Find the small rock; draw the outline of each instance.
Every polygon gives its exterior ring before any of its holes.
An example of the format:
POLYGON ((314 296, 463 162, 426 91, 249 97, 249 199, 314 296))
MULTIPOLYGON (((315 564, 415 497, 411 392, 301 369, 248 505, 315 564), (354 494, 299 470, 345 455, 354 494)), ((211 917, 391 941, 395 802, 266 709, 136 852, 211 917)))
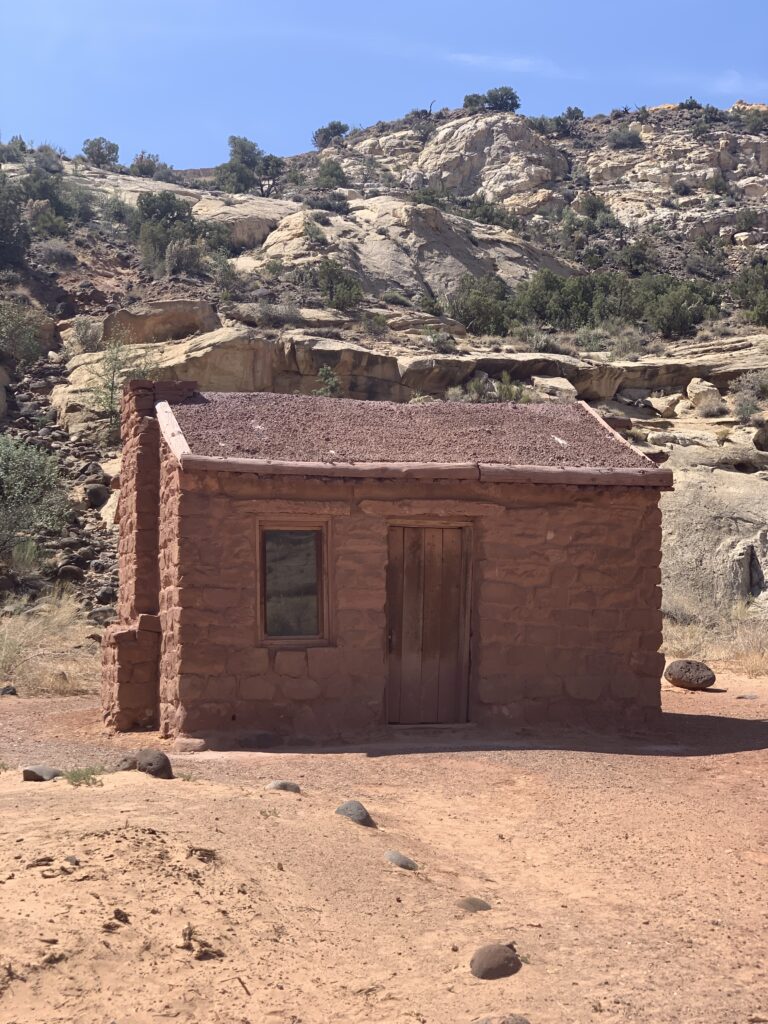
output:
POLYGON ((84 573, 83 569, 76 565, 72 564, 65 564, 60 566, 57 572, 57 578, 65 582, 81 582, 84 578, 84 573))
POLYGON ((471 1024, 531 1024, 528 1018, 518 1014, 511 1014, 502 1016, 477 1018, 472 1021, 471 1024))
POLYGON ((268 783, 265 787, 266 790, 284 791, 300 794, 301 790, 299 785, 290 781, 278 780, 268 783))
POLYGON ((23 781, 41 782, 50 781, 56 778, 64 776, 64 772, 60 769, 54 768, 44 764, 29 766, 22 769, 22 775, 23 781))
POLYGON ((113 915, 114 919, 123 924, 128 924, 130 920, 129 915, 123 910, 119 908, 115 908, 113 915))
POLYGON ((343 803, 336 809, 335 813, 345 817, 354 822, 362 826, 375 828, 376 824, 365 807, 358 800, 350 800, 343 803))
POLYGON ((95 483, 89 484, 84 488, 86 502, 90 508, 98 509, 104 505, 110 496, 110 489, 104 484, 95 483))
POLYGON ((174 779, 171 763, 166 754, 161 751, 150 748, 146 748, 139 751, 136 756, 136 767, 138 771, 148 774, 154 778, 169 779, 174 779))
POLYGON ((14 685, 8 684, 0 687, 0 697, 5 696, 19 696, 14 685))
POLYGON ((388 851, 385 855, 385 859, 390 863, 399 868, 410 871, 418 870, 418 865, 410 858, 396 851, 388 851))
POLYGON ((747 694, 741 694, 736 696, 736 699, 743 700, 753 700, 758 699, 758 695, 753 693, 749 693, 747 694))
POLYGON ((182 753, 188 753, 201 752, 207 750, 207 744, 205 740, 201 738, 179 736, 175 739, 171 749, 173 752, 182 753))
POLYGON ((98 590, 94 595, 97 602, 102 605, 106 605, 114 602, 117 598, 117 593, 112 587, 105 587, 98 590))
POLYGON ((471 913, 488 911, 492 909, 490 904, 478 897, 470 896, 459 899, 456 903, 458 907, 471 913))
POLYGON ((490 944, 479 948, 474 954, 470 962, 470 970, 475 977, 485 980, 495 980, 513 975, 520 970, 522 963, 512 943, 506 944, 490 944))
POLYGON ((703 662, 687 659, 672 661, 666 668, 664 674, 665 679, 674 686, 691 690, 702 690, 711 687, 716 682, 716 674, 703 662))

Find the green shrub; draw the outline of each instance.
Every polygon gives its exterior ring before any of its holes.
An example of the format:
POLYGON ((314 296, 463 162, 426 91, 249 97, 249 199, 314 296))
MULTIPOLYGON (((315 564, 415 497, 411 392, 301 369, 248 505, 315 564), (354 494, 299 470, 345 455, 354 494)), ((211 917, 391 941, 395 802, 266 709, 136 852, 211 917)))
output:
POLYGON ((325 194, 316 196, 310 196, 305 199, 305 204, 309 209, 325 211, 333 214, 343 215, 349 212, 349 203, 345 196, 337 192, 330 192, 325 194))
POLYGON ((314 131, 312 137, 313 145, 319 150, 326 148, 332 143, 334 139, 343 138, 349 131, 349 125, 337 120, 333 120, 326 125, 319 128, 314 131))
POLYGON ((768 257, 760 255, 753 258, 751 266, 743 270, 731 281, 730 289, 733 296, 752 321, 762 326, 768 326, 768 257))
POLYGON ((409 307, 413 304, 403 293, 396 290, 388 290, 383 293, 381 297, 384 302, 390 305, 405 307, 409 307))
POLYGON ((99 318, 81 315, 76 317, 73 323, 74 341, 74 347, 77 353, 88 353, 100 351, 102 346, 102 325, 99 318))
POLYGON ((518 219, 509 213, 501 204, 487 200, 481 192, 471 198, 458 200, 456 212, 468 219, 481 223, 513 229, 518 226, 518 219))
POLYGON ((92 139, 86 139, 83 144, 82 151, 85 158, 88 162, 99 168, 112 168, 117 165, 119 153, 119 145, 102 137, 97 137, 92 139))
POLYGON ((0 172, 0 268, 23 264, 29 245, 29 233, 23 217, 24 199, 21 189, 0 172))
POLYGON ((384 337, 388 332, 389 328, 387 318, 381 314, 365 312, 362 317, 362 325, 366 333, 370 336, 377 339, 384 337))
POLYGON ((33 446, 7 435, 0 435, 0 557, 7 560, 16 545, 31 533, 41 529, 59 529, 63 527, 67 511, 67 500, 60 480, 58 463, 55 458, 33 446))
POLYGON ((121 334, 117 333, 104 345, 102 358, 90 367, 91 379, 89 394, 94 409, 103 414, 110 428, 115 431, 119 423, 122 386, 127 379, 153 379, 157 372, 157 361, 143 346, 134 346, 128 343, 121 334))
POLYGON ((64 777, 68 783, 74 787, 98 787, 103 786, 103 781, 101 777, 105 771, 103 766, 88 767, 69 769, 64 772, 64 777))
POLYGON ((360 302, 362 298, 362 288, 358 279, 334 260, 323 260, 318 270, 318 282, 322 293, 328 305, 341 311, 345 311, 355 308, 360 302))
POLYGON ((317 180, 317 186, 324 189, 345 188, 349 184, 347 176, 338 161, 330 159, 320 162, 317 180))
POLYGON ((508 85, 491 89, 484 94, 467 94, 464 99, 464 108, 472 112, 477 112, 482 110, 500 112, 516 112, 520 106, 520 100, 516 91, 508 85))
POLYGON ((689 184, 683 180, 677 180, 672 187, 672 191, 677 195, 682 197, 692 194, 693 190, 689 184))
POLYGON ((678 109, 685 110, 698 110, 702 109, 702 104, 691 96, 689 98, 683 101, 678 104, 678 109))
POLYGON ((169 275, 185 273, 197 277, 203 276, 208 272, 207 247, 203 239, 180 238, 169 242, 166 248, 164 256, 166 274, 169 275))
POLYGON ((457 288, 448 296, 447 307, 449 315, 464 325, 469 332, 476 334, 505 334, 508 326, 511 295, 510 289, 501 279, 493 275, 478 277, 468 274, 462 277, 457 288))
POLYGON ((743 125, 746 131, 751 134, 762 134, 768 131, 768 111, 753 108, 748 110, 741 115, 743 125))
POLYGON ((210 255, 209 265, 214 287, 222 299, 236 299, 244 291, 244 278, 235 268, 230 261, 229 255, 225 249, 218 249, 210 255))
POLYGON ((16 362, 24 364, 34 361, 41 354, 41 339, 44 317, 38 310, 28 305, 13 301, 0 301, 0 352, 16 362))
POLYGON ((320 246, 326 246, 328 241, 326 236, 321 227, 316 220, 309 216, 304 218, 303 231, 303 235, 306 240, 312 244, 320 246))
POLYGON ((0 164, 5 163, 23 163, 26 156, 29 150, 25 142, 21 136, 17 135, 11 138, 8 143, 4 144, 0 143, 0 164))
POLYGON ((285 162, 275 155, 266 153, 254 142, 244 137, 230 136, 228 140, 230 160, 216 168, 216 187, 230 193, 245 193, 256 191, 263 196, 270 196, 277 188, 285 167, 285 162))
POLYGON ((338 376, 330 366, 325 365, 320 367, 318 374, 318 387, 314 389, 312 393, 317 396, 324 397, 339 397, 342 389, 338 376))
POLYGON ((638 133, 627 128, 618 128, 611 131, 608 136, 608 144, 614 149, 619 150, 640 149, 645 146, 641 137, 638 133))
POLYGON ((161 181, 174 182, 179 177, 171 166, 160 160, 158 155, 142 151, 134 157, 128 171, 133 175, 161 181))

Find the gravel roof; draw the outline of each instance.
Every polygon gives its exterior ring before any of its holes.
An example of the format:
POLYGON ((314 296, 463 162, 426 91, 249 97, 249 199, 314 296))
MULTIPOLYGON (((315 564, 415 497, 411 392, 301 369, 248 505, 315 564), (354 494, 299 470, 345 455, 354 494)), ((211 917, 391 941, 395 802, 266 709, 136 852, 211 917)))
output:
POLYGON ((507 404, 473 404, 457 402, 431 402, 408 404, 261 393, 203 393, 171 406, 193 455, 298 462, 484 463, 511 466, 636 469, 649 467, 649 461, 619 440, 582 406, 575 403, 507 404))

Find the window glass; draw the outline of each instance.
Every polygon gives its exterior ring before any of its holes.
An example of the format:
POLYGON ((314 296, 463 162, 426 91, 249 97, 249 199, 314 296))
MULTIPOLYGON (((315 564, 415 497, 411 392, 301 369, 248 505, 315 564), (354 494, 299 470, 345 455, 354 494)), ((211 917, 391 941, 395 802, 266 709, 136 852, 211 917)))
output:
POLYGON ((270 637, 315 637, 321 633, 320 608, 321 530, 264 530, 263 535, 263 553, 265 634, 270 637))

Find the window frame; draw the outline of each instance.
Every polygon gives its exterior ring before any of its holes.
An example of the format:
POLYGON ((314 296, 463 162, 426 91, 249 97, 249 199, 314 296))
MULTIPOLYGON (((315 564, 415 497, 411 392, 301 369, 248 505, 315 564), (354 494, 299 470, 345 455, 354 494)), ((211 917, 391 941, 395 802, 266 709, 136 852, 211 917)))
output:
POLYGON ((268 519, 260 520, 257 524, 257 596, 257 638, 260 646, 276 648, 301 649, 318 646, 328 646, 331 642, 330 591, 330 521, 326 519, 289 517, 278 520, 268 519), (319 631, 316 635, 298 636, 272 636, 267 633, 266 622, 267 601, 266 592, 266 534, 273 531, 282 532, 310 531, 319 534, 319 541, 316 545, 317 556, 318 587, 317 591, 319 631))

